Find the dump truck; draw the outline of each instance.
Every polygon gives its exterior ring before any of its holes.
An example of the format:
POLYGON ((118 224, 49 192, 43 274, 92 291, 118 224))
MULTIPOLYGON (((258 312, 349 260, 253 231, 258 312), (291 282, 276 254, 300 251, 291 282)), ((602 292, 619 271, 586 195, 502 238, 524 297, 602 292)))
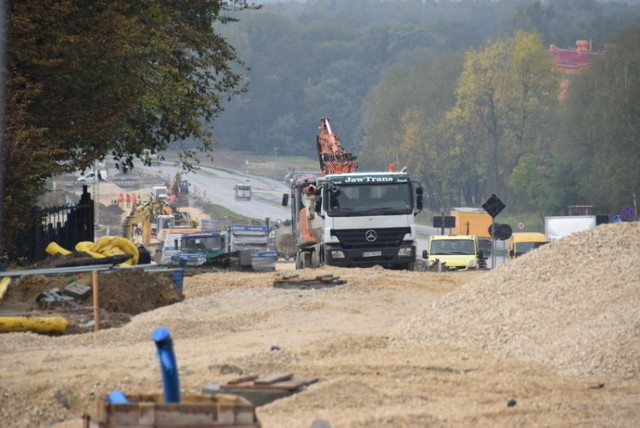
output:
POLYGON ((259 271, 275 271, 276 263, 278 259, 278 252, 270 249, 270 233, 269 226, 263 225, 229 225, 226 230, 228 238, 228 253, 232 255, 238 254, 239 260, 239 268, 248 270, 259 271))
POLYGON ((298 175, 292 180, 290 193, 283 195, 283 206, 291 205, 292 234, 298 249, 296 255, 296 269, 317 268, 325 264, 343 267, 371 267, 377 265, 388 268, 405 269, 415 269, 417 254, 415 216, 422 208, 422 188, 420 184, 412 180, 406 171, 397 172, 393 163, 388 171, 370 172, 356 172, 358 165, 356 156, 342 148, 339 137, 332 132, 328 118, 323 116, 316 141, 320 166, 320 177, 308 175, 298 175))
POLYGON ((213 260, 218 259, 219 263, 209 263, 213 266, 224 267, 229 267, 230 263, 228 260, 228 239, 226 232, 195 232, 180 235, 180 250, 172 256, 171 265, 180 265, 180 259, 185 260, 186 266, 202 266, 213 260))

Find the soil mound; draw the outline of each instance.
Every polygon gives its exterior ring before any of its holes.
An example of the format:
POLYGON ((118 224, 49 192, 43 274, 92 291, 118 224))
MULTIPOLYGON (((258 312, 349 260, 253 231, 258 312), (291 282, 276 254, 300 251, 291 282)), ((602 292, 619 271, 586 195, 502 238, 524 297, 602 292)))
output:
POLYGON ((640 223, 625 223, 605 225, 561 239, 499 267, 477 281, 470 283, 447 295, 404 326, 395 343, 399 346, 409 343, 414 347, 416 341, 426 344, 442 343, 482 349, 487 353, 501 358, 529 360, 551 366, 567 374, 592 375, 606 374, 622 377, 631 377, 640 375, 640 306, 640 265, 637 258, 640 253, 640 223))

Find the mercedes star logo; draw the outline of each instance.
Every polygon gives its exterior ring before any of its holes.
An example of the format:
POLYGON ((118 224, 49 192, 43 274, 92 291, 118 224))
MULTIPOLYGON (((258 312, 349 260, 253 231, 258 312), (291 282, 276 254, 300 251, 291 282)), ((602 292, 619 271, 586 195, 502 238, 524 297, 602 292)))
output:
POLYGON ((365 233, 365 238, 368 242, 372 242, 376 241, 377 237, 377 234, 375 230, 367 230, 365 233))

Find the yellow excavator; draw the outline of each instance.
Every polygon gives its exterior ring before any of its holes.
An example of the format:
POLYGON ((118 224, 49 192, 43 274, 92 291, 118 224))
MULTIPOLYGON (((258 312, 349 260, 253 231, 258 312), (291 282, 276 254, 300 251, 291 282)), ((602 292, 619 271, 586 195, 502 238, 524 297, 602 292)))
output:
POLYGON ((164 238, 165 232, 179 230, 184 231, 184 233, 198 231, 198 220, 192 216, 187 212, 177 210, 173 207, 163 200, 152 200, 133 208, 130 214, 126 218, 123 223, 123 236, 131 241, 141 244, 149 250, 152 255, 162 247, 162 242, 164 238))
POLYGON ((132 209, 131 213, 125 219, 123 225, 123 236, 135 242, 137 237, 144 246, 148 246, 151 242, 157 222, 157 216, 162 215, 173 215, 173 209, 166 202, 160 201, 151 201, 138 205, 132 209))

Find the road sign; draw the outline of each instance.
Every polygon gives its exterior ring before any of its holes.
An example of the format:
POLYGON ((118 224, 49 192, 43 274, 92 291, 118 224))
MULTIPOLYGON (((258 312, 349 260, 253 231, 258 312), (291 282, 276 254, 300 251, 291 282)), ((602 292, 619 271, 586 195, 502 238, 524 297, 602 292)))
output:
POLYGON ((433 219, 433 227, 436 228, 451 228, 455 227, 455 217, 453 216, 434 216, 433 219))
POLYGON ((612 217, 612 222, 615 223, 622 222, 622 217, 620 215, 616 215, 612 217))
POLYGON ((629 205, 625 205, 622 209, 621 212, 621 216, 622 220, 626 221, 630 221, 635 219, 635 210, 633 206, 629 205))
POLYGON ((505 207, 504 203, 493 193, 491 196, 482 206, 489 215, 494 219, 505 207))
POLYGON ((506 224, 501 224, 495 223, 489 226, 488 232, 494 239, 501 240, 506 240, 510 238, 512 234, 512 229, 510 225, 506 224))
POLYGON ((520 230, 524 230, 525 228, 525 224, 523 222, 519 222, 517 226, 518 229, 520 230))

